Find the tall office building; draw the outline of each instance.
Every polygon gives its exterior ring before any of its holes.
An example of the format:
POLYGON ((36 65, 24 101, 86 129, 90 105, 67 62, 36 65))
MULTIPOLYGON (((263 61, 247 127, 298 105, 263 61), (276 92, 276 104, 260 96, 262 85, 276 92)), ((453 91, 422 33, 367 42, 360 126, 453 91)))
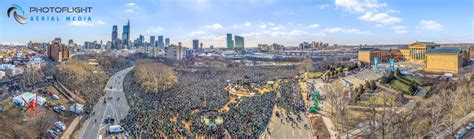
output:
POLYGON ((117 47, 118 32, 118 28, 117 25, 113 25, 111 43, 112 41, 112 46, 111 44, 112 49, 117 49, 118 45, 117 47))
POLYGON ((238 48, 242 48, 243 50, 244 46, 244 38, 240 36, 235 36, 235 47, 238 48))
POLYGON ((153 47, 155 46, 155 36, 150 36, 150 46, 153 47))
POLYGON ((199 40, 193 40, 193 47, 192 45, 193 50, 198 50, 199 48, 199 40))
POLYGON ((227 33, 227 48, 230 48, 228 49, 233 48, 234 48, 234 42, 232 38, 234 38, 231 36, 233 35, 229 33, 228 35, 227 33))
POLYGON ((165 47, 169 47, 170 45, 170 38, 165 38, 165 47))
POLYGON ((52 42, 48 49, 48 56, 51 60, 59 62, 67 60, 69 57, 69 51, 65 46, 65 45, 61 43, 61 38, 55 38, 52 42))
POLYGON ((162 48, 164 48, 164 43, 163 36, 159 35, 161 36, 158 36, 158 41, 157 39, 158 43, 157 41, 157 47, 162 48))
POLYGON ((122 41, 123 41, 122 43, 124 48, 130 49, 130 23, 128 19, 127 25, 123 26, 122 41))

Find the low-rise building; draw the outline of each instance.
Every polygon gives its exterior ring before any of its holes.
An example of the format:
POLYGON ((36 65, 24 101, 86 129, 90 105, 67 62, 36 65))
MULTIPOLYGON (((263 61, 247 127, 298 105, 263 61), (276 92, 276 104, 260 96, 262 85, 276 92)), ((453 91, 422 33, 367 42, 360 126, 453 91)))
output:
POLYGON ((167 59, 178 60, 182 60, 184 56, 184 51, 182 50, 184 50, 182 46, 178 45, 170 45, 169 47, 165 48, 165 56, 167 59))
POLYGON ((463 64, 461 50, 458 48, 441 48, 437 49, 431 49, 426 51, 426 66, 425 71, 430 72, 442 73, 447 72, 454 73, 458 73, 459 69, 463 64))

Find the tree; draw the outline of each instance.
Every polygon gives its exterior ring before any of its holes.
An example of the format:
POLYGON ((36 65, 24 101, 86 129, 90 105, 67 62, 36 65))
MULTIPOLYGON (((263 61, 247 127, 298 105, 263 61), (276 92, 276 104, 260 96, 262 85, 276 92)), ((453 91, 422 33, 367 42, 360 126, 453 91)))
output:
POLYGON ((136 81, 145 89, 149 91, 156 92, 163 91, 168 89, 178 82, 178 78, 172 68, 166 65, 154 62, 148 62, 141 64, 137 65, 133 72, 133 76, 136 81))
POLYGON ((402 75, 400 69, 398 67, 395 73, 395 75, 396 77, 400 77, 402 75))
POLYGON ((313 65, 313 61, 310 57, 306 57, 308 58, 303 59, 302 63, 301 61, 298 67, 300 70, 303 70, 307 72, 315 70, 314 69, 313 65))

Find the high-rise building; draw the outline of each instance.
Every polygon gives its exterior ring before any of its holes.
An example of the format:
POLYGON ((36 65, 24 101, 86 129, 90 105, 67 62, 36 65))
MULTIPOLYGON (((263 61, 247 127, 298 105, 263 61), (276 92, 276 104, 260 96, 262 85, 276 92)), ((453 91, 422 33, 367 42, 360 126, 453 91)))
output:
POLYGON ((155 36, 150 36, 150 46, 153 47, 155 46, 155 36))
POLYGON ((118 36, 118 29, 117 25, 113 25, 111 43, 112 41, 112 46, 111 44, 112 49, 116 49, 118 48, 117 44, 118 46, 117 42, 118 36))
POLYGON ((169 47, 170 43, 170 38, 165 38, 165 47, 169 47))
POLYGON ((244 38, 240 36, 235 36, 235 48, 242 48, 243 50, 244 46, 244 38))
POLYGON ((164 42, 163 37, 161 34, 159 37, 158 35, 157 46, 157 47, 162 48, 164 48, 164 42))
POLYGON ((193 40, 193 47, 192 45, 193 50, 198 50, 199 48, 199 40, 193 40))
POLYGON ((74 42, 71 38, 68 42, 69 47, 70 46, 73 46, 74 44, 74 42))
POLYGON ((232 49, 230 48, 234 48, 234 42, 232 38, 234 38, 231 36, 233 35, 229 33, 228 35, 227 33, 227 48, 232 49))
POLYGON ((122 43, 124 48, 130 49, 130 23, 128 19, 127 25, 123 26, 122 41, 123 41, 122 43))
POLYGON ((69 57, 69 52, 65 45, 61 43, 61 39, 59 38, 55 38, 52 42, 48 49, 48 56, 51 60, 59 62, 67 60, 69 57))

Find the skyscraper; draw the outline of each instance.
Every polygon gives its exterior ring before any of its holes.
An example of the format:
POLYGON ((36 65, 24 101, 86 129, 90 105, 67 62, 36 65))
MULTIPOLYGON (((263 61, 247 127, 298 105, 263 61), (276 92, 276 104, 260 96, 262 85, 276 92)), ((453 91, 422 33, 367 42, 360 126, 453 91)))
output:
POLYGON ((228 33, 227 36, 227 48, 229 48, 229 49, 234 47, 234 42, 232 38, 232 34, 228 33))
POLYGON ((235 36, 235 47, 238 48, 242 48, 243 50, 244 46, 244 38, 240 36, 235 36))
POLYGON ((169 47, 170 43, 170 38, 165 38, 165 47, 169 47))
POLYGON ((157 39, 158 43, 157 41, 157 47, 162 48, 164 48, 164 43, 163 36, 159 35, 161 36, 158 36, 158 41, 157 39))
POLYGON ((117 25, 113 25, 112 34, 112 39, 111 37, 112 41, 111 39, 112 45, 111 44, 112 48, 113 49, 117 49, 118 45, 117 47, 118 32, 118 28, 117 25))
POLYGON ((155 46, 155 36, 150 36, 150 46, 153 47, 155 46))
POLYGON ((192 46, 193 50, 198 50, 199 48, 199 40, 193 40, 193 48, 192 46))
POLYGON ((122 40, 124 42, 122 43, 124 48, 130 49, 130 23, 128 19, 127 25, 123 26, 122 40))

